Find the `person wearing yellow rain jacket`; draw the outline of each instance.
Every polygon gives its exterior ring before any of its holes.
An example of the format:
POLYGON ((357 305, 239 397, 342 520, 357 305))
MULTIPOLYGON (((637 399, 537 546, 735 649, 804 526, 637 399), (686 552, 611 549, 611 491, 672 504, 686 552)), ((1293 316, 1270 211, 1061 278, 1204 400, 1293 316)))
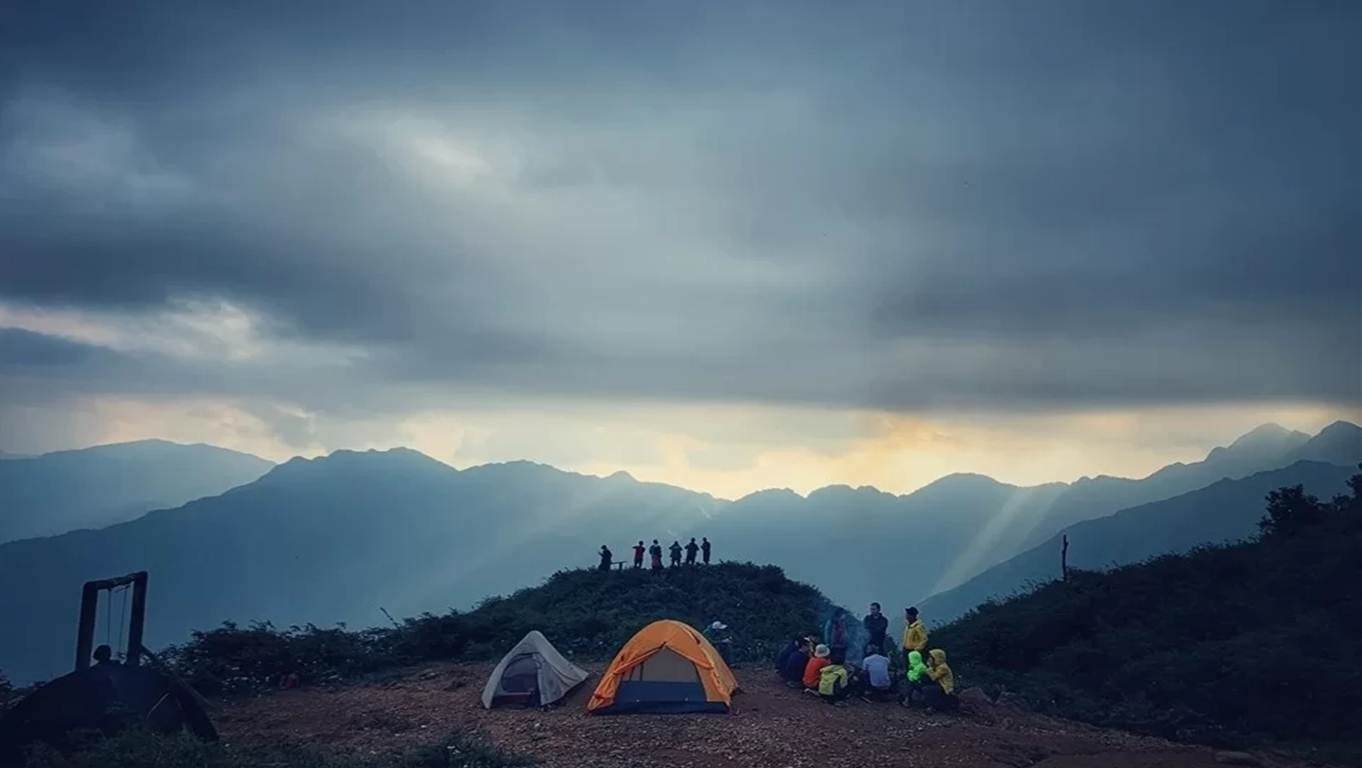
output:
POLYGON ((953 672, 947 663, 946 652, 941 649, 932 649, 929 654, 929 662, 926 672, 927 677, 936 685, 928 685, 924 690, 927 710, 953 711, 958 708, 959 701, 954 694, 954 679, 953 672))
POLYGON ((924 688, 932 683, 928 672, 928 668, 924 662, 921 651, 914 650, 907 653, 907 675, 908 685, 899 702, 905 706, 912 706, 915 700, 919 701, 925 698, 924 688))
POLYGON ((850 681, 850 673, 845 664, 845 655, 841 652, 833 652, 830 663, 819 670, 818 694, 824 702, 841 706, 849 691, 850 681))
POLYGON ((925 626, 919 616, 917 607, 910 607, 905 610, 906 625, 903 636, 902 645, 905 663, 905 668, 909 667, 908 655, 911 651, 926 652, 928 640, 928 634, 925 626))

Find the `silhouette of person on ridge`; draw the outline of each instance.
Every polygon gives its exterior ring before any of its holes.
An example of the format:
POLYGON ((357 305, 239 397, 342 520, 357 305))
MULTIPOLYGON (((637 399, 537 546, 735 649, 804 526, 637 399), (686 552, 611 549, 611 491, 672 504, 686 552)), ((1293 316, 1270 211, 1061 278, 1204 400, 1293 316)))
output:
POLYGON ((674 540, 673 544, 669 546, 670 558, 670 563, 672 567, 678 567, 681 563, 681 558, 682 548, 679 544, 679 542, 674 540))
POLYGON ((612 553, 604 543, 600 549, 600 559, 599 570, 603 571, 607 571, 610 569, 612 562, 612 553))
POLYGON ((685 547, 685 563, 688 565, 694 565, 696 562, 696 556, 699 548, 694 537, 691 537, 689 542, 685 547))
POLYGON ((711 544, 707 537, 704 537, 700 546, 701 548, 703 563, 707 565, 710 564, 711 548, 711 544))
POLYGON ((649 550, 651 557, 651 570, 661 570, 663 566, 662 561, 663 550, 658 541, 654 539, 649 550))
POLYGON ((643 541, 641 539, 634 548, 633 546, 633 568, 642 568, 644 556, 646 549, 643 541))

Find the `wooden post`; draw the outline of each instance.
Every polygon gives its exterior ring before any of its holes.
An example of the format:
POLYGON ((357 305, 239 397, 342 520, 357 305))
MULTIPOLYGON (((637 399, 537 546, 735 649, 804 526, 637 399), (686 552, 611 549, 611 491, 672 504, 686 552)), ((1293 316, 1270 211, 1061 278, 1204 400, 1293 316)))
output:
POLYGON ((1068 570, 1067 569, 1067 553, 1069 546, 1067 534, 1064 534, 1062 540, 1061 562, 1062 580, 1067 581, 1068 570))
POLYGON ((78 636, 75 666, 75 670, 82 670, 90 667, 98 602, 99 588, 95 582, 88 582, 83 586, 78 627, 78 636))
POLYGON ((139 665, 142 652, 142 643, 144 631, 148 578, 147 572, 141 571, 131 575, 133 591, 131 609, 131 613, 127 647, 125 653, 125 665, 134 667, 139 665))

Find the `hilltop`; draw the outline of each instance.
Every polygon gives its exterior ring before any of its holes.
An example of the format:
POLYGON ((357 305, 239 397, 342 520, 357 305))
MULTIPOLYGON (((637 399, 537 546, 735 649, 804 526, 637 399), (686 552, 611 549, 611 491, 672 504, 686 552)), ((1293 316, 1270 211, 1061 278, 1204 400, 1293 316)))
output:
POLYGON ((1295 486, 1270 492, 1260 539, 1235 545, 1203 547, 1183 555, 1169 555, 1103 573, 1079 571, 1026 595, 983 605, 932 635, 958 659, 968 660, 970 679, 1018 692, 1040 710, 1094 723, 1212 744, 1270 742, 1337 748, 1354 759, 1362 758, 1356 725, 1362 702, 1362 550, 1362 474, 1349 480, 1350 493, 1322 502, 1295 486))

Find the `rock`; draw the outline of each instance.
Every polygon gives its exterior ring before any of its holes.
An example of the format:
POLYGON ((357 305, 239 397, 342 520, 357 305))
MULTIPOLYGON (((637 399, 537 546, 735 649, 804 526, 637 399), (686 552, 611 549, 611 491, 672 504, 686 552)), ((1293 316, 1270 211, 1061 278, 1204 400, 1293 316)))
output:
POLYGON ((1243 766, 1263 766, 1262 760, 1249 753, 1233 751, 1217 751, 1214 755, 1215 762, 1219 764, 1243 766))
POLYGON ((1020 708, 1024 707, 1024 701, 1018 694, 1008 691, 1002 691, 999 695, 995 702, 998 706, 1006 706, 1016 708, 1020 708))
POLYGON ((962 703, 968 703, 977 706, 991 706, 993 703, 982 689, 978 687, 969 687, 959 692, 957 696, 962 703))

